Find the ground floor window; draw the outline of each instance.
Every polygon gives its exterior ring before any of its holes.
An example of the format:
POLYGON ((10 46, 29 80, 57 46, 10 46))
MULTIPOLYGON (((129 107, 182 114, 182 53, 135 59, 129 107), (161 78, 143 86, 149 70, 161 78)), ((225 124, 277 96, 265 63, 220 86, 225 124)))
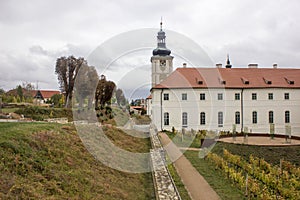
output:
POLYGON ((166 112, 164 114, 164 125, 169 125, 169 114, 170 113, 166 112))
POLYGON ((258 112, 254 111, 252 113, 252 122, 253 124, 257 124, 257 113, 258 112))
POLYGON ((223 112, 218 112, 218 127, 223 127, 223 112))
POLYGON ((235 124, 240 124, 240 112, 238 111, 236 112, 235 113, 235 124))
POLYGON ((274 123, 274 112, 273 111, 269 111, 269 123, 274 123))
POLYGON ((205 125, 205 112, 201 112, 200 115, 200 125, 205 125))
POLYGON ((290 123, 290 111, 285 111, 285 123, 290 123))
POLYGON ((188 122, 188 114, 185 112, 183 112, 182 115, 182 126, 187 126, 188 122))

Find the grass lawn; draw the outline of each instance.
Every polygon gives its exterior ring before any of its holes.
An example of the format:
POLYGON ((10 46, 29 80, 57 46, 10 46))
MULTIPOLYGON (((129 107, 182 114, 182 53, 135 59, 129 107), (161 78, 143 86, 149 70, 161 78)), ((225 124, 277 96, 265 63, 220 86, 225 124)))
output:
POLYGON ((231 182, 229 179, 225 178, 221 171, 215 169, 215 166, 206 160, 204 159, 200 159, 198 155, 198 152, 194 151, 186 151, 184 154, 186 157, 199 172, 211 186, 217 193, 221 198, 221 199, 228 200, 239 200, 246 199, 244 196, 243 192, 238 189, 234 184, 233 186, 231 182))
MULTIPOLYGON (((72 125, 65 125, 45 123, 0 123, 0 199, 102 199, 106 200, 117 199, 155 199, 151 173, 138 174, 126 173, 115 170, 104 165, 93 157, 85 148, 72 125)), ((145 151, 151 147, 148 139, 138 139, 133 142, 121 132, 117 131, 113 131, 107 134, 112 139, 121 147, 125 148, 129 142, 132 149, 139 152, 145 151), (124 143, 117 140, 120 138, 125 139, 124 143)))

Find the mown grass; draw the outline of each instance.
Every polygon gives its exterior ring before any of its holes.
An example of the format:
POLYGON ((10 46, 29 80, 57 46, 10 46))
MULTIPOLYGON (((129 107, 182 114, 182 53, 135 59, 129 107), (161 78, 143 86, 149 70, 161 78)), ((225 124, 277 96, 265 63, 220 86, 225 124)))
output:
MULTIPOLYGON (((139 174, 126 173, 115 170, 104 165, 88 153, 77 134, 74 126, 44 123, 0 123, 0 199, 110 199, 154 199, 153 185, 151 175, 151 173, 139 174)), ((132 149, 137 149, 137 151, 145 151, 150 148, 149 141, 145 139, 140 139, 130 143, 132 149)), ((115 131, 107 134, 116 141, 120 138, 124 138, 121 132, 115 131)), ((118 144, 121 148, 129 144, 120 142, 118 144)), ((126 139, 131 140, 131 138, 126 139)))

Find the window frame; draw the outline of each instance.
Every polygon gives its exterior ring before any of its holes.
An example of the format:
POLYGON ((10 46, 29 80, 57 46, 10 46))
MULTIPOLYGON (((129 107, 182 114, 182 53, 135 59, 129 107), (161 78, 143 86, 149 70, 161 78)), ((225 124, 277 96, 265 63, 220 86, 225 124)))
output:
POLYGON ((188 113, 187 112, 183 112, 182 115, 182 127, 187 127, 188 125, 188 113))
POLYGON ((169 118, 170 120, 169 116, 169 113, 168 112, 164 112, 164 126, 169 126, 170 124, 169 118))
POLYGON ((273 124, 274 122, 274 111, 269 111, 268 114, 268 119, 270 124, 273 124))
POLYGON ((273 100, 274 98, 274 97, 273 93, 268 93, 268 100, 273 100))
POLYGON ((286 110, 288 111, 285 111, 285 122, 286 124, 290 123, 290 111, 286 110))
POLYGON ((181 97, 182 95, 182 101, 187 101, 187 93, 182 93, 181 97))
POLYGON ((204 101, 206 99, 205 95, 206 97, 205 93, 200 93, 200 100, 204 101))
POLYGON ((252 100, 257 100, 257 93, 252 93, 252 100))
POLYGON ((224 121, 223 112, 219 111, 221 112, 218 112, 218 127, 223 127, 224 123, 224 121))
POLYGON ((284 93, 284 100, 289 100, 290 98, 290 93, 284 93))
POLYGON ((235 93, 235 100, 240 100, 240 93, 235 93))
POLYGON ((169 99, 169 93, 164 93, 163 95, 163 99, 164 101, 168 101, 169 99))
POLYGON ((217 100, 223 100, 223 93, 218 93, 217 96, 217 100))
POLYGON ((239 111, 236 111, 235 114, 235 124, 240 124, 241 122, 241 116, 239 111))
POLYGON ((201 112, 200 115, 200 125, 205 125, 206 123, 206 119, 205 112, 201 112))
POLYGON ((257 111, 253 111, 252 114, 252 124, 257 124, 258 122, 258 116, 257 111))

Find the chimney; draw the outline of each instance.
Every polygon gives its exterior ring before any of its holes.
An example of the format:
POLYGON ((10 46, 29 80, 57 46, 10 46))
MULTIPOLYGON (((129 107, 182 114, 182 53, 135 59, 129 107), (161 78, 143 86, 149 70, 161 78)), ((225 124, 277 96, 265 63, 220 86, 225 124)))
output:
POLYGON ((277 69, 278 65, 279 64, 274 63, 273 66, 274 69, 277 69))
POLYGON ((187 67, 187 63, 183 63, 183 68, 186 68, 187 67))
POLYGON ((217 63, 216 66, 218 68, 222 68, 222 64, 221 63, 217 63))
POLYGON ((248 68, 258 68, 258 64, 250 64, 249 63, 248 68))

